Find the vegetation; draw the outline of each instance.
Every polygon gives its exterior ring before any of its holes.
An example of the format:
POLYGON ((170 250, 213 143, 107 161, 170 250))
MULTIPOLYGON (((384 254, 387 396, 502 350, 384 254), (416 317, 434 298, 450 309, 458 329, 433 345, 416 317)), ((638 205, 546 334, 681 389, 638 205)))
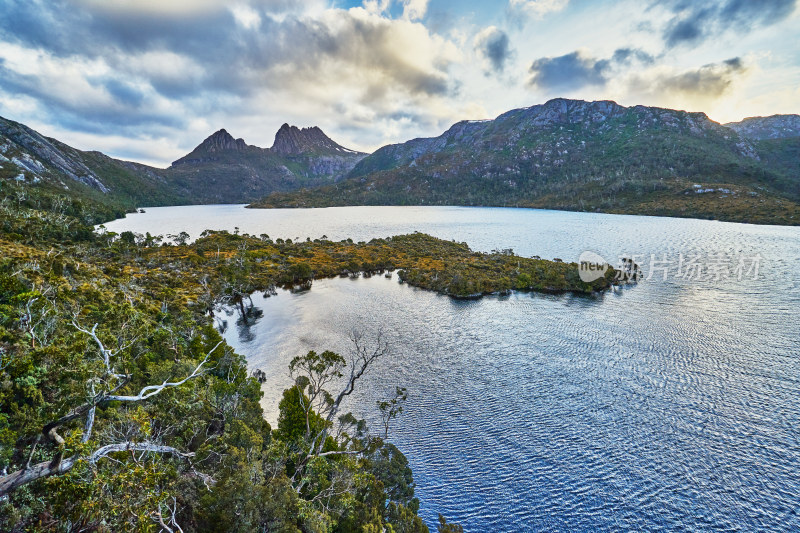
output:
MULTIPOLYGON (((380 339, 355 334, 350 358, 328 351, 297 356, 289 366, 296 384, 284 392, 276 429, 262 419, 259 373, 249 374, 244 360, 224 343, 213 323, 220 306, 237 306, 245 319, 255 312, 248 298, 255 291, 273 292, 277 286, 308 287, 319 277, 368 275, 395 270, 404 282, 458 297, 513 290, 568 291, 583 293, 605 289, 617 282, 615 271, 589 285, 580 281, 575 264, 518 257, 509 250, 486 254, 472 252, 466 245, 417 234, 359 243, 322 240, 302 242, 210 231, 192 244, 186 234, 165 237, 93 230, 92 226, 121 212, 83 195, 69 196, 45 183, 33 184, 6 178, 0 181, 0 472, 0 529, 4 531, 392 531, 425 532, 407 459, 389 442, 391 422, 401 415, 407 392, 401 386, 375 406, 383 423, 374 431, 340 406, 375 360, 390 348, 380 339)), ((440 531, 457 531, 459 527, 441 520, 440 531)))
MULTIPOLYGON (((245 361, 225 344, 213 325, 212 313, 221 304, 243 302, 254 286, 268 287, 278 279, 298 283, 310 274, 308 268, 286 258, 276 280, 270 269, 260 270, 266 249, 249 251, 246 244, 262 239, 214 233, 193 246, 162 245, 160 236, 96 233, 90 225, 118 214, 84 197, 70 198, 51 188, 3 180, 0 205, 0 531, 428 531, 417 514, 413 478, 405 456, 388 442, 388 424, 374 435, 353 415, 339 411, 340 399, 356 391, 356 381, 388 347, 356 337, 351 361, 330 352, 306 354, 292 363, 297 385, 287 391, 278 428, 271 429, 260 409, 261 383, 248 373, 245 361), (343 384, 343 390, 335 397, 326 388, 343 384)), ((398 398, 388 398, 390 419, 399 413, 398 398)))

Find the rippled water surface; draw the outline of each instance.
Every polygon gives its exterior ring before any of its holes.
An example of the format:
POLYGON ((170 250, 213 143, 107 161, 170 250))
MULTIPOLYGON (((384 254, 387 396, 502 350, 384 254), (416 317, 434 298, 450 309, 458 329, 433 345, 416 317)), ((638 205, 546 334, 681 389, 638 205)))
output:
POLYGON ((662 272, 633 288, 595 298, 522 294, 463 302, 401 285, 393 278, 317 280, 310 292, 253 298, 265 315, 249 328, 231 316, 226 339, 268 376, 263 404, 269 420, 275 421, 280 391, 290 383, 286 369, 289 359, 310 349, 348 350, 347 332, 356 327, 368 334, 382 328, 393 344, 392 355, 378 362, 349 407, 370 420, 376 401, 401 384, 409 389, 409 401, 391 436, 412 463, 423 517, 432 525, 438 512, 464 525, 466 531, 681 531, 800 531, 800 229, 674 219, 510 209, 454 208, 344 208, 309 210, 245 210, 235 205, 151 209, 107 226, 114 231, 199 234, 205 228, 220 228, 287 238, 369 239, 417 230, 468 243, 475 249, 513 248, 517 253, 575 261, 583 250, 592 250, 611 260, 623 254, 635 255, 648 273, 652 255, 669 262, 666 282, 662 272), (729 273, 728 279, 682 279, 675 276, 680 254, 729 273), (759 271, 736 277, 737 261, 758 256, 759 271))

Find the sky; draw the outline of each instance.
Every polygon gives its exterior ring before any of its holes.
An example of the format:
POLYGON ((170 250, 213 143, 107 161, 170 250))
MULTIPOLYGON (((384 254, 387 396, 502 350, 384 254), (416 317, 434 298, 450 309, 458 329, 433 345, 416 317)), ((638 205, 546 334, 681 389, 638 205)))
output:
POLYGON ((369 152, 390 143, 440 134, 456 121, 492 118, 510 109, 539 104, 556 97, 615 101, 623 105, 648 105, 706 112, 710 118, 723 123, 749 117, 800 112, 800 11, 795 0, 507 0, 497 1, 453 0, 0 0, 0 114, 80 149, 103 151, 111 156, 166 167, 221 127, 250 144, 269 147, 283 122, 303 127, 318 126, 341 145, 369 152))

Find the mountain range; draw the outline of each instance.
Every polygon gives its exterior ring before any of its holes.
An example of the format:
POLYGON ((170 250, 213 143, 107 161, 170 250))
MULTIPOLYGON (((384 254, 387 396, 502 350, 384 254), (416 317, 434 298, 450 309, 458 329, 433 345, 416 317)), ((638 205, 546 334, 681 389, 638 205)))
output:
POLYGON ((202 203, 251 203, 251 207, 320 207, 340 205, 465 205, 512 206, 708 218, 774 224, 800 224, 800 115, 783 115, 750 118, 723 126, 698 113, 642 106, 625 107, 610 101, 587 102, 578 100, 555 99, 540 105, 509 111, 492 120, 458 122, 441 135, 386 146, 369 155, 342 147, 316 127, 300 129, 284 123, 270 148, 251 146, 221 128, 165 170, 115 159, 96 152, 81 151, 44 136, 23 125, 0 118, 0 181, 21 192, 34 187, 128 210, 138 206, 202 203))
POLYGON ((625 107, 610 101, 589 102, 556 98, 543 104, 510 111, 492 120, 458 122, 438 137, 414 139, 404 143, 386 146, 360 161, 343 181, 328 186, 269 196, 252 207, 316 207, 342 205, 472 205, 511 206, 707 218, 763 223, 800 224, 800 118, 796 114, 761 117, 723 125, 710 120, 705 114, 643 106, 625 107))

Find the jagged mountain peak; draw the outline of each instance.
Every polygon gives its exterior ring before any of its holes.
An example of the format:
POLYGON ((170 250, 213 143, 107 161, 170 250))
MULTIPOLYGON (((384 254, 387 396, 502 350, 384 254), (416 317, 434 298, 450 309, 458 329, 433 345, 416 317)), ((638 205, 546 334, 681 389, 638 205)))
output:
POLYGON ((284 122, 276 134, 274 142, 271 150, 284 155, 297 155, 307 153, 332 152, 343 154, 355 154, 356 152, 343 147, 331 139, 317 126, 302 128, 302 129, 284 122))
POLYGON ((242 138, 235 139, 226 129, 222 128, 208 137, 191 152, 185 156, 173 162, 172 167, 188 163, 195 163, 210 160, 225 152, 239 152, 247 150, 249 147, 242 138))
POLYGON ((208 151, 231 150, 244 150, 248 146, 242 138, 236 139, 223 128, 214 133, 203 141, 198 147, 198 149, 204 149, 208 151))

